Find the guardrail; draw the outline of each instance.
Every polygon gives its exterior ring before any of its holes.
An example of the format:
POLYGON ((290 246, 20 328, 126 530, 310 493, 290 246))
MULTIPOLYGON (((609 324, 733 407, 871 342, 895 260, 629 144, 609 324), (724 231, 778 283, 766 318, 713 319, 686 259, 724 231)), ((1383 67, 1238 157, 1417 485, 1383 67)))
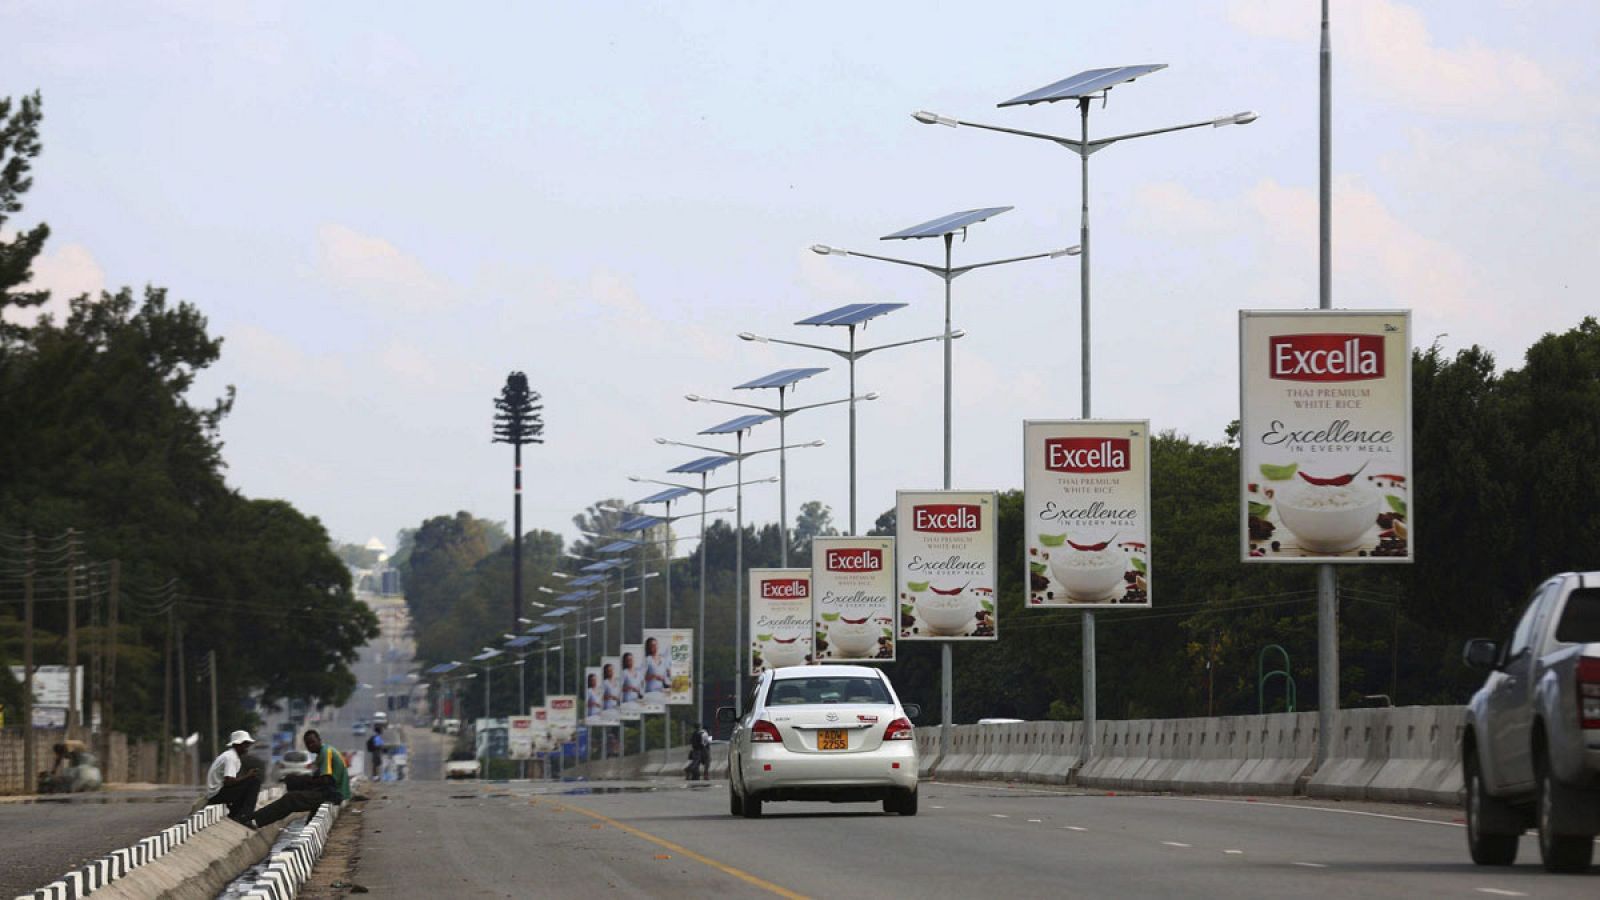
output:
MULTIPOLYGON (((1455 804, 1462 786, 1459 747, 1464 721, 1463 706, 1341 710, 1329 757, 1320 768, 1315 765, 1318 729, 1316 712, 1184 719, 1104 720, 1097 723, 1097 756, 1084 762, 1082 722, 1043 722, 953 726, 949 757, 940 757, 940 725, 916 728, 920 776, 949 780, 993 780, 1076 785, 1112 789, 1268 795, 1302 794, 1319 797, 1455 804)), ((596 779, 681 775, 685 761, 679 752, 657 752, 579 765, 570 773, 596 779)), ((712 776, 726 774, 726 743, 714 747, 712 776)))

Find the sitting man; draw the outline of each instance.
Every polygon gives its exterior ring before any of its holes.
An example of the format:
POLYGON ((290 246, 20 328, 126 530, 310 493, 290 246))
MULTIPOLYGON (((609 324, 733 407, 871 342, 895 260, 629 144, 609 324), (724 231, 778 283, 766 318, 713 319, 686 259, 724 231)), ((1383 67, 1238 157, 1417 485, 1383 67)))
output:
POLYGON ((297 812, 314 810, 324 802, 341 803, 350 798, 349 777, 343 757, 332 746, 323 743, 318 730, 307 730, 304 735, 305 748, 314 755, 313 775, 287 775, 285 782, 288 789, 280 799, 255 812, 251 824, 259 828, 277 821, 297 812))
POLYGON ((213 761, 207 773, 208 805, 225 804, 229 807, 228 818, 247 825, 250 817, 255 810, 258 794, 262 785, 260 773, 256 768, 242 769, 244 758, 254 741, 245 730, 236 730, 230 735, 228 748, 213 761))

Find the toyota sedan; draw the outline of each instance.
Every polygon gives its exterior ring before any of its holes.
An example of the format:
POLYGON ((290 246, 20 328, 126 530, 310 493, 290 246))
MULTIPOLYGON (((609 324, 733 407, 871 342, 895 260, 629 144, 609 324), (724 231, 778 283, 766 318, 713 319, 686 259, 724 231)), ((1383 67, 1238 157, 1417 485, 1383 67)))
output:
POLYGON ((788 666, 765 672, 759 678, 749 710, 740 718, 730 706, 718 710, 718 721, 736 723, 730 742, 729 789, 731 814, 752 818, 760 816, 764 803, 778 801, 882 802, 885 813, 917 814, 918 763, 911 719, 920 714, 916 704, 902 706, 885 674, 869 666, 788 666))

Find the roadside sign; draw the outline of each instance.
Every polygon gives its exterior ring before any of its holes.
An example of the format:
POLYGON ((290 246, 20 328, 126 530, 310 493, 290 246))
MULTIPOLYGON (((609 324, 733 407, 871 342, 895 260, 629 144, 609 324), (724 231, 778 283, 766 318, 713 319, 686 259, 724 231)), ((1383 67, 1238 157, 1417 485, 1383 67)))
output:
POLYGON ((996 497, 994 492, 956 491, 898 491, 897 496, 897 584, 900 609, 900 639, 909 640, 988 641, 997 639, 997 546, 996 497))

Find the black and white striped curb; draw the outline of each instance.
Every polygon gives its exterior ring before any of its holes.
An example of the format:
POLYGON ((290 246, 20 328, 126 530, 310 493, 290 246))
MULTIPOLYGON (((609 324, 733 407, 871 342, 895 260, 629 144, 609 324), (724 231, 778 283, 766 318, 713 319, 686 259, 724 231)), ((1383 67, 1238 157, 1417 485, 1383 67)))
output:
POLYGON ((286 826, 264 859, 250 868, 218 894, 218 900, 293 900, 305 883, 322 854, 328 837, 340 811, 340 806, 324 802, 306 821, 286 826))
MULTIPOLYGON (((15 900, 77 900, 129 874, 136 869, 164 856, 203 829, 220 822, 228 813, 225 805, 210 805, 191 815, 187 819, 133 845, 88 862, 51 883, 28 894, 19 895, 15 900)), ((261 802, 269 802, 282 792, 282 786, 262 790, 261 802)))

